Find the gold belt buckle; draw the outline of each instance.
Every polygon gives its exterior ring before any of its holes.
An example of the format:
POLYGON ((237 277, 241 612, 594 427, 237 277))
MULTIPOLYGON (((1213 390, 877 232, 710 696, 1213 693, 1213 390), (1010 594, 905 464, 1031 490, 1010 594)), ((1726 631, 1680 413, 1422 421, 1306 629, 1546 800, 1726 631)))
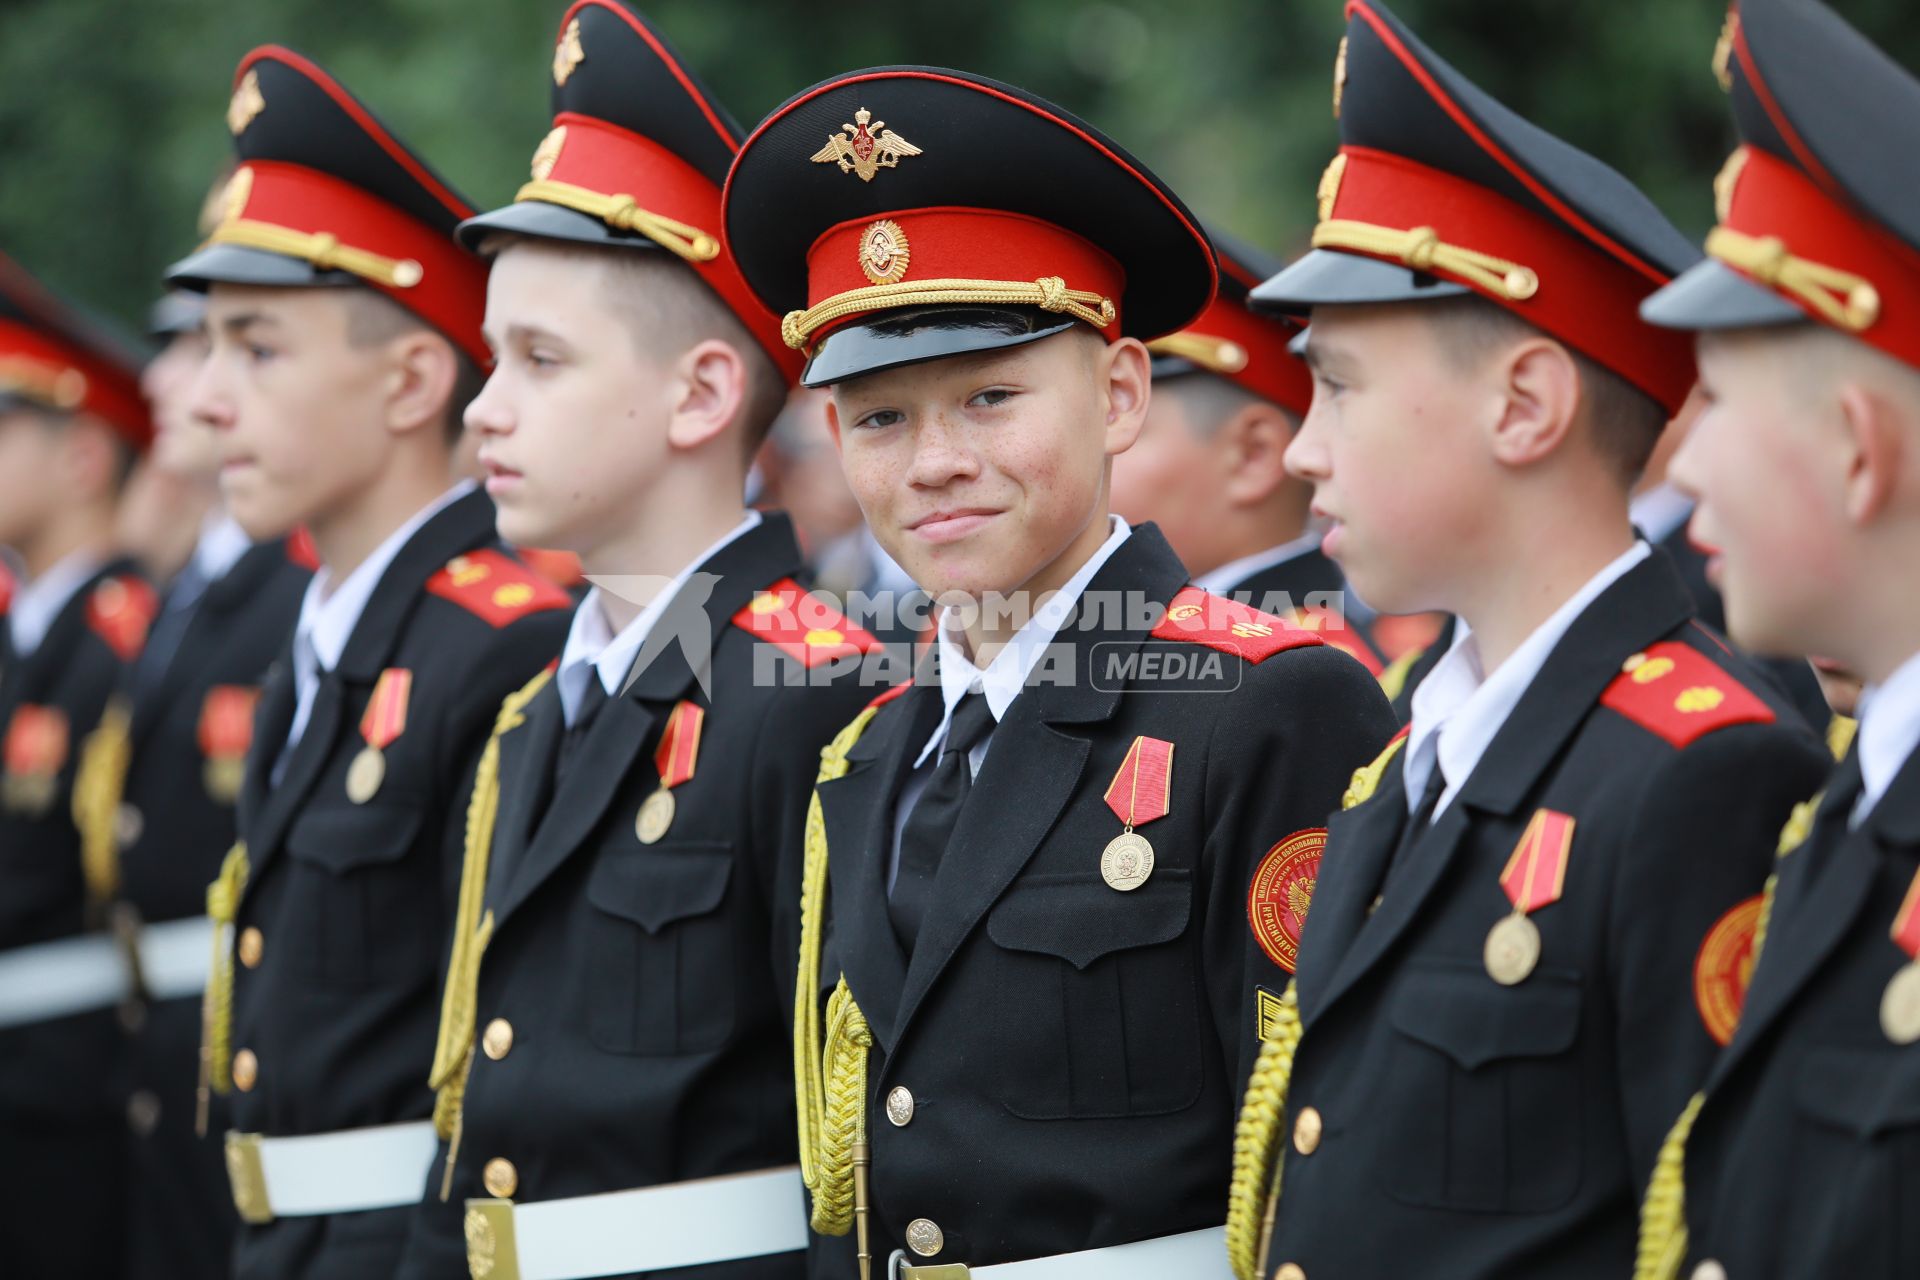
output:
POLYGON ((955 1263, 919 1266, 908 1265, 904 1250, 895 1250, 890 1256, 888 1264, 888 1280, 970 1280, 971 1273, 968 1265, 955 1263))
POLYGON ((225 1156, 234 1203, 241 1220, 252 1225, 263 1225, 275 1221, 266 1185, 260 1147, 261 1135, 228 1131, 225 1142, 225 1156))
POLYGON ((513 1218, 513 1205, 510 1200, 494 1198, 473 1198, 468 1200, 464 1224, 469 1270, 473 1280, 519 1280, 520 1272, 513 1218))

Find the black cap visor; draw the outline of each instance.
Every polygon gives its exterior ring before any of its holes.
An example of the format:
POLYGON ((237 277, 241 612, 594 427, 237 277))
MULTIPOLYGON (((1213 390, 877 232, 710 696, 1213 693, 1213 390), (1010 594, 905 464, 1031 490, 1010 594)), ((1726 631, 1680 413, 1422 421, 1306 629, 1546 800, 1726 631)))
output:
POLYGON ((1317 305, 1382 303, 1420 301, 1468 295, 1471 291, 1465 286, 1394 263, 1332 250, 1315 249, 1251 291, 1248 306, 1256 312, 1303 315, 1317 305))
POLYGON ((1808 322, 1811 318, 1799 308, 1714 259, 1703 260, 1646 299, 1640 306, 1640 317, 1651 325, 1680 330, 1739 329, 1808 322))
POLYGON ((1081 322, 1033 307, 938 306, 884 312, 836 330, 820 342, 802 376, 800 385, 811 388, 822 387, 905 365, 1023 345, 1063 332, 1081 322))
POLYGON ((365 283, 358 277, 346 271, 320 269, 305 260, 263 250, 234 245, 212 244, 168 268, 165 279, 169 286, 204 294, 212 284, 222 283, 279 287, 336 287, 365 283))
POLYGON ((664 247, 640 233, 614 228, 603 219, 558 205, 538 200, 524 200, 463 220, 455 234, 465 248, 477 252, 488 235, 498 233, 611 248, 659 250, 664 247))

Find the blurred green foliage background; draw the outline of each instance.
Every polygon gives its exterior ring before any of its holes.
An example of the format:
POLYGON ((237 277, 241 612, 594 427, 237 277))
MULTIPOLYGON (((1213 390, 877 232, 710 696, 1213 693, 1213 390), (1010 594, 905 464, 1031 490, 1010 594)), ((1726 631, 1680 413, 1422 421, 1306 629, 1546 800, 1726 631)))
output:
MULTIPOLYGON (((511 198, 546 127, 551 42, 565 4, 552 0, 0 0, 0 248, 92 307, 136 326, 155 293, 159 270, 192 247, 197 209, 228 148, 223 119, 234 63, 256 43, 285 43, 325 64, 482 208, 511 198)), ((1145 160, 1207 220, 1281 253, 1298 248, 1312 223, 1315 183, 1337 140, 1330 108, 1331 64, 1344 17, 1336 0, 677 0, 647 0, 645 10, 746 126, 802 87, 840 71, 880 63, 927 63, 964 68, 1018 83, 1086 117, 1145 160)), ((1444 57, 1509 105, 1637 179, 1689 235, 1702 236, 1711 220, 1710 180, 1730 146, 1731 126, 1708 64, 1724 11, 1720 0, 1399 0, 1395 7, 1444 57)), ((1920 67, 1920 9, 1909 0, 1841 0, 1842 13, 1909 66, 1920 67)))

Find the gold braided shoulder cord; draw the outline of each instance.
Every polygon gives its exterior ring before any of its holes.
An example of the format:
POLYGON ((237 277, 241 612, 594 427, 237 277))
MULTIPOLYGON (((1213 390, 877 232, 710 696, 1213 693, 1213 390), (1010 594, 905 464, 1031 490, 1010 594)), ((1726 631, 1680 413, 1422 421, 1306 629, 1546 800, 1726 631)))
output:
POLYGON ((1064 314, 1104 331, 1118 314, 1111 300, 1095 292, 1068 288, 1062 277, 1052 276, 1025 282, 954 278, 872 285, 836 295, 808 309, 788 312, 782 322, 782 338, 790 348, 804 350, 814 333, 844 317, 869 310, 968 303, 1036 306, 1044 310, 1064 314))
MULTIPOLYGON (((824 1036, 819 997, 829 854, 821 803, 817 789, 810 801, 805 830, 800 943, 794 1018, 794 1057, 800 1166, 804 1185, 812 1192, 811 1226, 822 1234, 845 1235, 854 1224, 855 1154, 864 1158, 865 1132, 866 1052, 871 1044, 871 1033, 843 978, 837 982, 827 1007, 828 1030, 824 1036)), ((846 756, 879 709, 869 705, 822 750, 817 784, 841 778, 849 769, 846 756)))
POLYGON ((615 229, 634 231, 659 244, 690 263, 708 262, 718 257, 721 247, 716 237, 695 227, 659 215, 638 206, 634 197, 628 194, 609 195, 576 185, 538 178, 523 185, 515 195, 516 202, 537 201, 572 209, 602 220, 615 229))
POLYGON ((447 1199, 456 1154, 465 1083, 471 1068, 476 1017, 477 987, 481 959, 492 931, 492 914, 483 910, 492 841, 500 799, 501 737, 524 722, 524 709, 551 679, 552 671, 546 668, 503 701, 477 769, 467 813, 463 863, 450 958, 434 1057, 427 1084, 436 1091, 433 1121, 438 1135, 454 1144, 447 1157, 441 1199, 447 1199))
POLYGON ((208 244, 225 244, 257 249, 303 260, 322 270, 343 270, 391 288, 410 288, 420 283, 425 273, 420 263, 410 259, 396 260, 344 244, 330 233, 306 233, 262 221, 234 217, 218 225, 208 239, 208 244))
POLYGON ((1378 679, 1378 684, 1390 702, 1400 697, 1413 667, 1425 655, 1426 649, 1416 648, 1403 653, 1384 669, 1378 679))
POLYGON ((1507 300, 1522 301, 1535 296, 1541 284, 1535 270, 1505 259, 1441 241, 1434 227, 1395 229, 1352 220, 1328 219, 1317 224, 1311 239, 1312 247, 1341 249, 1394 258, 1410 268, 1423 272, 1446 271, 1507 300))
POLYGON ((1877 289, 1866 278, 1791 254, 1779 237, 1754 237, 1720 225, 1709 233, 1704 250, 1711 256, 1801 300, 1834 325, 1856 334, 1872 326, 1880 316, 1881 302, 1877 289))
MULTIPOLYGON (((1706 1097, 1704 1093, 1695 1093, 1663 1142, 1642 1206, 1634 1280, 1675 1280, 1688 1248, 1688 1230, 1685 1218, 1685 1149, 1706 1097)), ((1813 817, 1824 798, 1824 791, 1795 806, 1781 833, 1777 856, 1783 859, 1800 847, 1810 835, 1813 817)), ((1778 873, 1768 877, 1755 930, 1753 960, 1756 970, 1770 927, 1778 880, 1778 873)))
POLYGON ((231 1093, 231 1029, 233 982, 233 924, 251 870, 246 845, 242 840, 231 847, 217 877, 207 890, 206 901, 213 934, 209 976, 203 995, 201 1056, 196 1128, 201 1137, 206 1134, 210 1092, 225 1095, 231 1093))
MULTIPOLYGON (((1226 1243, 1231 1267, 1239 1280, 1256 1280, 1262 1270, 1280 1198, 1282 1151, 1276 1154, 1277 1138, 1284 1114, 1294 1058, 1303 1033, 1295 983, 1288 982, 1273 1027, 1264 1041, 1249 1080, 1236 1128, 1226 1224, 1226 1243)), ((1353 808, 1373 797, 1387 768, 1407 740, 1404 734, 1393 739, 1371 763, 1356 769, 1342 800, 1342 810, 1353 808)))
POLYGON ((118 822, 131 755, 130 740, 131 714, 126 698, 117 694, 108 704, 96 729, 85 739, 72 793, 72 818, 81 837, 81 866, 90 901, 104 903, 118 892, 120 881, 118 822))

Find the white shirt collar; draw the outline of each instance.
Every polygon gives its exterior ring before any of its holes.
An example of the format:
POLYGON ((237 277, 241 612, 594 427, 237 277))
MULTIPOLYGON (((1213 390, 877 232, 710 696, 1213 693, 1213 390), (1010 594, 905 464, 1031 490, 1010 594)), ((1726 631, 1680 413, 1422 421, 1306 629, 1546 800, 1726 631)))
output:
POLYGON ((99 570, 104 562, 101 556, 89 551, 75 551, 62 559, 38 577, 16 587, 7 617, 14 653, 23 658, 35 652, 58 616, 75 595, 99 570))
POLYGON ((385 573, 407 543, 431 518, 478 487, 472 480, 462 480, 418 512, 396 530, 336 586, 331 571, 324 565, 316 572, 305 593, 295 632, 295 652, 298 657, 304 646, 320 670, 330 671, 337 667, 359 619, 385 573))
POLYGON ((1630 501, 1629 521, 1652 542, 1662 542, 1688 520, 1695 505, 1693 500, 1673 485, 1662 483, 1640 493, 1630 501))
POLYGON ((1023 689, 1033 669, 1052 642, 1094 576, 1132 532, 1125 519, 1110 514, 1110 536, 1060 589, 1048 596, 983 671, 974 664, 943 620, 937 636, 938 669, 944 706, 941 721, 916 758, 916 768, 944 741, 954 710, 969 691, 980 689, 997 724, 1023 689))
POLYGON ((209 514, 204 524, 192 557, 192 564, 205 582, 219 581, 243 557, 253 544, 239 524, 230 515, 217 511, 209 514))
POLYGON ((1319 531, 1309 531, 1290 541, 1232 561, 1196 578, 1194 584, 1213 594, 1226 595, 1253 575, 1284 563, 1318 548, 1323 536, 1319 531))
POLYGON ((615 636, 604 609, 602 588, 594 585, 575 611, 556 678, 566 724, 571 725, 578 714, 591 673, 597 673, 604 691, 610 698, 618 693, 648 636, 672 600, 695 572, 731 543, 763 523, 759 511, 749 510, 735 527, 692 560, 615 636))
POLYGON ((1890 788, 1898 772, 1920 745, 1920 654, 1914 655, 1897 668, 1884 683, 1864 690, 1861 696, 1859 726, 1856 741, 1863 791, 1854 811, 1855 824, 1865 817, 1890 788))
POLYGON ((1477 639, 1464 619, 1458 620, 1454 643, 1413 694, 1404 774, 1409 811, 1418 807, 1437 761, 1446 785, 1432 814, 1436 818, 1444 812, 1571 626, 1604 591, 1651 554, 1650 544, 1637 540, 1632 547, 1600 570, 1527 637, 1511 656, 1491 673, 1484 672, 1477 639))

